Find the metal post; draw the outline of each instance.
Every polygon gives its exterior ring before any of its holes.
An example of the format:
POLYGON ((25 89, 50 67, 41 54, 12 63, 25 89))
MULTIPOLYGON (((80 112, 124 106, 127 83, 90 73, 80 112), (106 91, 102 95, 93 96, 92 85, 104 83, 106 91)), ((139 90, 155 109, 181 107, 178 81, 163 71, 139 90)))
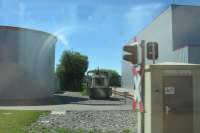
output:
POLYGON ((153 47, 152 45, 152 50, 153 60, 153 64, 155 64, 155 45, 156 44, 152 43, 153 47))
MULTIPOLYGON (((145 102, 145 96, 144 98, 145 92, 145 87, 144 89, 145 85, 145 41, 143 40, 141 41, 142 53, 142 57, 141 72, 141 88, 142 86, 141 91, 141 96, 143 104, 144 107, 145 103, 144 100, 145 102)), ((145 112, 141 113, 141 133, 144 133, 144 113, 145 112)))

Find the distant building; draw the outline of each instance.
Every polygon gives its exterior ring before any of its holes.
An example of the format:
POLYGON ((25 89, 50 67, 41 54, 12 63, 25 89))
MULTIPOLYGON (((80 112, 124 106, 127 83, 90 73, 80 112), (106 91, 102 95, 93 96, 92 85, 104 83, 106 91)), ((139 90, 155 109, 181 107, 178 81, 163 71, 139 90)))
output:
MULTIPOLYGON (((164 62, 168 61, 169 62, 178 62, 191 63, 200 64, 200 6, 177 5, 172 5, 167 9, 142 31, 136 35, 137 40, 139 41, 144 40, 147 42, 158 42, 159 46, 159 57, 156 63, 164 62)), ((131 70, 131 66, 128 62, 124 61, 122 61, 122 86, 123 88, 132 89, 133 87, 133 83, 131 70)), ((146 64, 150 64, 153 62, 147 59, 146 60, 146 64)), ((133 43, 134 40, 127 43, 129 44, 133 43)))
POLYGON ((48 33, 43 32, 34 30, 16 27, 4 26, 0 26, 0 101, 5 100, 19 100, 38 99, 42 99, 47 98, 52 96, 55 88, 54 82, 55 84, 54 68, 55 44, 57 40, 56 37, 48 33))

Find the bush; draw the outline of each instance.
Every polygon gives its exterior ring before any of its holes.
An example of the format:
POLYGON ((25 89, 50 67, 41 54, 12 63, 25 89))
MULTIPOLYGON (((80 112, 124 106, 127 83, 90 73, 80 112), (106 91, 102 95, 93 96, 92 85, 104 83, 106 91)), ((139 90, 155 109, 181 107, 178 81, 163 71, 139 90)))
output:
POLYGON ((64 51, 60 60, 60 62, 57 66, 56 73, 59 80, 60 89, 63 91, 69 90, 74 91, 82 91, 82 88, 83 80, 86 70, 87 72, 88 64, 88 57, 80 54, 79 52, 65 51, 64 51))

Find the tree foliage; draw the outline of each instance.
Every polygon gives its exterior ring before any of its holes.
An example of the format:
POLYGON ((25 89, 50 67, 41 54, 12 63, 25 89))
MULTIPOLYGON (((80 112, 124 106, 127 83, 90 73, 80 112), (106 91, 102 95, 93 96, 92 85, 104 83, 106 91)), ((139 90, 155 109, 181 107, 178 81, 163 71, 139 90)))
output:
POLYGON ((108 69, 98 69, 96 70, 92 70, 88 71, 96 74, 103 74, 108 76, 109 78, 110 86, 120 87, 121 85, 121 76, 118 74, 119 73, 114 70, 108 69))
POLYGON ((56 72, 57 76, 58 80, 59 78, 60 89, 63 90, 81 91, 82 89, 82 85, 84 76, 86 71, 87 71, 88 65, 88 57, 84 55, 82 55, 78 52, 68 51, 64 51, 60 60, 60 62, 57 66, 56 72))

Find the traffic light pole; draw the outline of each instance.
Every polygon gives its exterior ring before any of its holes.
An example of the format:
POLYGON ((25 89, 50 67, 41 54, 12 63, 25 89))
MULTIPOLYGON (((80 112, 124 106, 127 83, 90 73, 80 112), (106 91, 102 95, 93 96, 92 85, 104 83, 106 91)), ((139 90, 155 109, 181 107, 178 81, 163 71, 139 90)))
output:
POLYGON ((153 64, 155 64, 155 45, 153 44, 152 54, 153 56, 153 64))
MULTIPOLYGON (((145 99, 145 95, 144 97, 145 93, 145 63, 146 65, 145 60, 145 42, 143 39, 141 42, 142 53, 142 57, 141 70, 141 89, 142 87, 141 92, 141 96, 143 104, 144 107, 145 103, 145 101, 144 103, 145 99)), ((144 133, 144 118, 145 108, 143 107, 144 108, 144 112, 142 113, 141 114, 141 133, 144 133)))
MULTIPOLYGON (((133 64, 138 64, 138 65, 140 64, 140 69, 141 83, 141 100, 143 104, 142 107, 143 105, 143 110, 141 113, 139 110, 138 115, 138 133, 144 133, 144 105, 145 105, 144 101, 146 100, 144 100, 145 96, 144 98, 145 91, 144 86, 145 88, 145 42, 143 39, 140 44, 139 46, 139 44, 131 45, 125 45, 123 48, 123 49, 126 53, 123 57, 124 60, 129 62, 133 64), (139 57, 141 57, 141 63, 140 63, 139 62, 138 56, 139 57), (139 48, 137 47, 141 47, 141 53, 139 53, 139 48)), ((138 89, 140 89, 139 87, 138 89)), ((154 57, 155 59, 155 56, 154 57)), ((140 108, 141 110, 141 107, 140 108)))

